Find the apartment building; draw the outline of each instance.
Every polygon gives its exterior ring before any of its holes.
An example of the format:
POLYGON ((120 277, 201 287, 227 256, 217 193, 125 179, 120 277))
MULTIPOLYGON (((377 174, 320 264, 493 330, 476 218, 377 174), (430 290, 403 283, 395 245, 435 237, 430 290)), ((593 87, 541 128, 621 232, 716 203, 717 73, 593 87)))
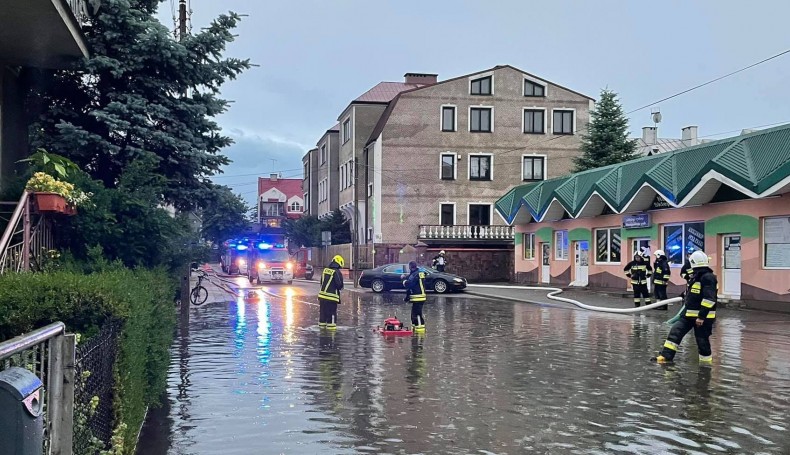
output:
POLYGON ((339 207, 339 190, 340 186, 339 181, 339 156, 340 140, 339 131, 340 125, 336 124, 335 126, 326 131, 317 143, 317 186, 316 190, 317 198, 317 212, 310 212, 320 218, 324 218, 328 216, 339 207))
POLYGON ((302 158, 303 168, 303 175, 302 186, 304 205, 304 214, 316 214, 318 206, 318 183, 319 149, 315 148, 308 151, 302 158))
MULTIPOLYGON (((381 82, 349 103, 337 119, 337 160, 330 163, 330 170, 317 169, 316 180, 327 181, 326 190, 318 186, 319 201, 337 194, 337 205, 349 220, 360 244, 368 244, 360 252, 360 262, 381 263, 398 259, 398 254, 405 245, 420 245, 435 249, 455 248, 459 251, 483 248, 499 248, 512 255, 514 232, 494 210, 494 202, 511 187, 569 173, 573 166, 572 158, 579 154, 581 131, 586 127, 593 102, 592 98, 511 66, 499 66, 441 82, 436 74, 406 73, 403 82, 381 82), (336 179, 331 173, 336 168, 336 179)), ((319 202, 317 211, 320 216, 331 210, 319 202)))
POLYGON ((580 153, 581 133, 589 121, 589 112, 593 105, 592 98, 511 66, 498 66, 487 70, 438 82, 435 75, 406 75, 413 79, 420 77, 424 83, 421 87, 401 92, 388 104, 365 146, 365 190, 367 207, 366 230, 368 242, 375 245, 377 262, 391 260, 403 245, 419 242, 436 248, 453 247, 463 249, 512 245, 514 232, 494 210, 494 204, 503 193, 514 186, 567 174, 573 169, 573 158, 580 153))

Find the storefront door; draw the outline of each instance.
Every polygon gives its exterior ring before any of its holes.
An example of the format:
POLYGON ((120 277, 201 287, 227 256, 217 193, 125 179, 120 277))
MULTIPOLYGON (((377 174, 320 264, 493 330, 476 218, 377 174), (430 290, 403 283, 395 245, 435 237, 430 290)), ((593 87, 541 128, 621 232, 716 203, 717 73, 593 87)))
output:
POLYGON ((723 235, 723 272, 723 288, 722 292, 724 297, 732 299, 740 299, 741 295, 741 238, 740 234, 723 235))
POLYGON ((574 253, 575 273, 572 285, 581 287, 589 285, 588 284, 589 254, 589 241, 576 241, 574 244, 574 253))
MULTIPOLYGON (((653 258, 651 253, 650 242, 650 238, 633 238, 631 246, 630 256, 627 260, 627 262, 633 261, 634 254, 647 252, 649 257, 648 261, 649 261, 652 268, 653 262, 653 258)), ((651 284, 652 280, 648 280, 648 289, 651 289, 651 284)), ((629 279, 628 289, 631 290, 630 280, 629 279)))
POLYGON ((541 243, 542 258, 541 267, 541 284, 550 284, 550 243, 541 243))

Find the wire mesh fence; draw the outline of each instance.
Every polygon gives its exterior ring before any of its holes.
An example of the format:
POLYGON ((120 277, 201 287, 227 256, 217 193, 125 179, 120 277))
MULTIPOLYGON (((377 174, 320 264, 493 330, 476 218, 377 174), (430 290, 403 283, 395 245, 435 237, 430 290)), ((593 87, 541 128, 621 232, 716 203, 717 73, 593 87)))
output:
POLYGON ((98 335, 77 346, 76 358, 74 402, 74 428, 73 451, 75 455, 92 455, 107 448, 111 439, 114 422, 113 402, 115 377, 114 372, 114 365, 117 358, 121 321, 105 323, 98 335))

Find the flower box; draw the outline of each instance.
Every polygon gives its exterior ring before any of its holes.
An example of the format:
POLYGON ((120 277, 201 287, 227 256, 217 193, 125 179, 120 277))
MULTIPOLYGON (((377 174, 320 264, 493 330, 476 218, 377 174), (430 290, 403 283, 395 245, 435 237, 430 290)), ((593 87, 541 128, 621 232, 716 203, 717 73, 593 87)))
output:
POLYGON ((35 192, 34 194, 37 210, 43 213, 66 213, 67 209, 67 203, 65 197, 55 193, 41 192, 35 192))
POLYGON ((77 207, 71 203, 67 203, 67 205, 64 214, 68 215, 69 216, 73 216, 77 214, 77 207))

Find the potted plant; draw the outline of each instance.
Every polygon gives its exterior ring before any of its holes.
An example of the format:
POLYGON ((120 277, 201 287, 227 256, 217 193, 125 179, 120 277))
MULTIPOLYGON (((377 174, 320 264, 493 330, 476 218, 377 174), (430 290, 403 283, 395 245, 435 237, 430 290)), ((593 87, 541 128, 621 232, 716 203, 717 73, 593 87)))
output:
POLYGON ((26 189, 32 192, 35 198, 36 206, 39 212, 50 213, 66 213, 67 207, 67 199, 74 190, 74 186, 67 182, 63 182, 56 179, 50 175, 43 172, 36 172, 27 183, 26 189))

